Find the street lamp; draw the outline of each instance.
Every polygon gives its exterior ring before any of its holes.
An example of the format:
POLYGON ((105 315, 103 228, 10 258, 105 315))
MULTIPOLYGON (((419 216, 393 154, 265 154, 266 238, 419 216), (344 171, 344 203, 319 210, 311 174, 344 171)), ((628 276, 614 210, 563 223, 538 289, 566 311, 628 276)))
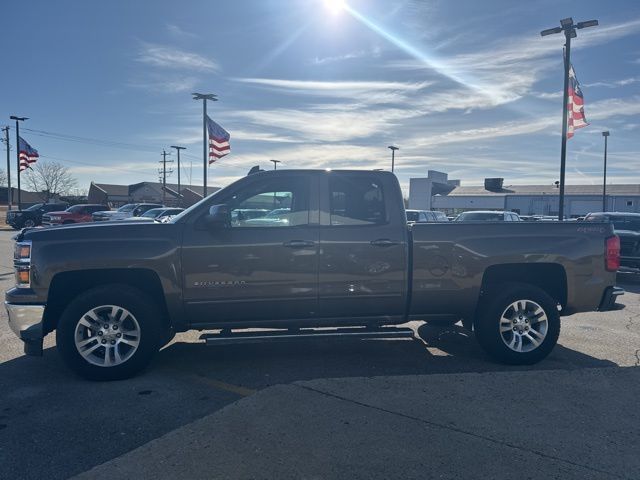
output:
POLYGON ((395 156, 395 151, 400 149, 399 148, 399 147, 391 145, 392 146, 388 146, 392 153, 392 159, 391 171, 394 172, 395 156))
POLYGON ((602 211, 605 212, 607 211, 606 206, 606 186, 607 164, 607 143, 608 137, 611 133, 608 131, 602 131, 602 135, 604 138, 605 143, 604 144, 604 165, 603 188, 603 197, 602 199, 603 203, 603 207, 602 211))
POLYGON ((561 150, 560 184, 559 201, 559 221, 564 221, 564 199, 565 181, 566 159, 567 125, 567 112, 570 59, 571 39, 577 36, 576 29, 581 29, 598 25, 598 20, 591 20, 574 24, 573 19, 570 17, 560 20, 561 26, 548 29, 542 31, 541 36, 545 36, 564 32, 565 38, 564 78, 563 107, 562 139, 561 150))
POLYGON ((180 204, 181 207, 182 205, 181 182, 180 157, 180 151, 186 149, 186 147, 176 146, 172 145, 171 148, 173 148, 177 150, 177 159, 178 181, 178 192, 180 204))
POLYGON ((22 121, 28 120, 28 117, 20 117, 11 115, 10 118, 11 120, 15 120, 16 126, 16 147, 17 177, 18 199, 18 210, 21 210, 21 185, 20 172, 21 174, 20 165, 19 131, 19 122, 22 121))
POLYGON ((203 198, 206 198, 207 194, 207 178, 208 160, 208 156, 207 127, 207 100, 214 102, 218 100, 216 94, 210 94, 192 93, 193 100, 203 100, 203 163, 204 161, 203 170, 203 198))
POLYGON ((274 166, 274 170, 277 170, 277 164, 282 162, 280 160, 272 159, 269 161, 273 162, 274 166))

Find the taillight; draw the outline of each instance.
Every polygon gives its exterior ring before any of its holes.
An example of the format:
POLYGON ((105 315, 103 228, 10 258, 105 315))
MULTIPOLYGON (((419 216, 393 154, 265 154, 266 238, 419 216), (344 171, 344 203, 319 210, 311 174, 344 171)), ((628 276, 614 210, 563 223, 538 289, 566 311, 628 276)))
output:
POLYGON ((620 240, 618 236, 613 236, 606 239, 605 266, 607 271, 617 271, 620 267, 620 240))

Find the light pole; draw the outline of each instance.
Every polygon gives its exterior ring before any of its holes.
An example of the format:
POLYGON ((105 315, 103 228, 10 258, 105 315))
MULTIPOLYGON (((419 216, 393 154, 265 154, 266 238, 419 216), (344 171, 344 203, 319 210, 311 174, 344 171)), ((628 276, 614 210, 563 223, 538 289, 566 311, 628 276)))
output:
POLYGON ((272 159, 269 161, 273 162, 274 166, 274 170, 277 170, 277 164, 282 162, 279 160, 272 159))
POLYGON ((562 139, 561 148, 560 188, 559 195, 559 221, 564 221, 564 199, 565 181, 566 159, 567 125, 568 87, 569 81, 570 59, 571 39, 577 36, 576 29, 580 29, 599 25, 597 20, 591 20, 574 24, 573 19, 570 17, 560 21, 561 26, 541 31, 541 36, 545 36, 558 33, 564 32, 565 38, 564 78, 563 107, 562 139))
POLYGON ((193 99, 196 100, 203 100, 203 173, 203 198, 206 198, 207 194, 207 178, 208 160, 208 156, 207 127, 207 99, 213 102, 218 101, 216 94, 210 94, 192 93, 193 99))
POLYGON ((15 120, 16 126, 16 146, 17 178, 18 200, 18 210, 21 210, 21 194, 20 163, 19 132, 19 122, 22 121, 28 120, 28 117, 18 117, 12 115, 9 119, 15 120))
POLYGON ((10 153, 9 132, 9 128, 10 127, 6 126, 1 129, 5 132, 6 152, 7 174, 7 207, 9 211, 12 210, 11 180, 10 159, 10 153))
POLYGON ((399 148, 399 147, 391 145, 392 146, 388 146, 392 153, 392 159, 391 157, 392 162, 391 167, 391 171, 394 172, 395 156, 395 151, 400 149, 399 148))
POLYGON ((603 204, 603 208, 602 211, 605 212, 607 211, 606 206, 606 186, 607 164, 607 143, 608 137, 611 133, 608 131, 602 131, 602 135, 604 138, 605 143, 604 144, 604 165, 603 188, 603 196, 602 200, 603 204))
POLYGON ((178 191, 180 206, 182 206, 181 182, 180 157, 180 151, 186 149, 186 147, 176 146, 172 146, 170 147, 176 149, 177 153, 177 166, 178 174, 177 178, 178 182, 178 191))

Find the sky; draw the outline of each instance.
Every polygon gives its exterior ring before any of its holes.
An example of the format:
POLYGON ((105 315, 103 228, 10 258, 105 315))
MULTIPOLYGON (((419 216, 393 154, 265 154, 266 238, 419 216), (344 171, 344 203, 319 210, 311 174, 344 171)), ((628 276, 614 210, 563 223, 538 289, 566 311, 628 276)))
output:
MULTIPOLYGON (((445 172, 465 185, 479 185, 485 177, 505 177, 505 184, 553 184, 559 177, 563 72, 562 35, 540 36, 541 30, 559 25, 559 19, 572 16, 575 21, 598 19, 601 25, 579 31, 572 43, 572 61, 583 90, 588 127, 578 130, 567 146, 567 184, 601 184, 604 130, 609 130, 608 180, 612 183, 640 183, 640 2, 633 0, 529 0, 334 0, 136 1, 25 0, 3 4, 0 125, 10 124, 12 146, 15 134, 9 115, 30 117, 21 127, 21 136, 40 152, 41 161, 57 161, 68 167, 84 191, 91 182, 128 184, 143 181, 157 181, 162 151, 173 145, 187 146, 182 155, 182 183, 202 184, 202 102, 191 99, 191 92, 216 93, 220 101, 208 104, 210 116, 231 133, 231 153, 209 168, 209 185, 223 186, 246 174, 253 165, 272 169, 271 159, 280 160, 279 168, 391 168, 389 145, 397 145, 395 173, 406 190, 410 178, 425 176, 430 168, 445 172)), ((178 180, 175 166, 169 182, 178 180)))

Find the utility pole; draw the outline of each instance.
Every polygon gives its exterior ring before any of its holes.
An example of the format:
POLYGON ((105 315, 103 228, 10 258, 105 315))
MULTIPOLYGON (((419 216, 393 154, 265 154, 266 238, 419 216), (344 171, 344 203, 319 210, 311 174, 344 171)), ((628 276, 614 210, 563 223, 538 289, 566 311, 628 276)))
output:
POLYGON ((181 174, 180 155, 180 151, 186 149, 186 147, 176 146, 172 146, 170 147, 176 149, 177 153, 177 160, 178 182, 178 190, 180 206, 182 207, 182 203, 181 184, 181 174))
POLYGON ((163 160, 159 162, 162 164, 162 169, 158 171, 162 176, 162 201, 163 205, 166 205, 166 180, 167 174, 171 174, 172 172, 171 170, 167 172, 167 163, 172 163, 172 160, 166 160, 167 155, 171 155, 171 153, 163 150, 162 154, 163 160))
POLYGON ((272 159, 269 161, 273 162, 274 166, 274 170, 277 170, 277 164, 282 162, 279 160, 272 159))
POLYGON ((217 95, 213 94, 192 93, 193 99, 196 100, 203 100, 203 198, 206 198, 207 194, 207 180, 209 152, 207 126, 207 99, 213 102, 218 101, 217 95))
POLYGON ((602 131, 602 135, 605 141, 604 146, 604 165, 603 188, 603 199, 602 197, 603 206, 602 211, 605 212, 607 211, 606 204, 606 187, 607 165, 607 143, 608 137, 611 133, 608 131, 602 131))
POLYGON ((577 37, 576 29, 580 29, 599 25, 597 20, 591 20, 574 24, 573 19, 571 17, 560 20, 561 26, 541 31, 541 36, 545 36, 558 33, 564 32, 565 38, 564 78, 563 107, 562 139, 561 148, 560 188, 559 197, 559 221, 564 221, 564 199, 565 181, 566 159, 568 108, 568 92, 570 64, 571 39, 577 37))
POLYGON ((16 124, 16 147, 17 177, 18 199, 18 210, 21 210, 21 183, 20 172, 21 174, 20 165, 20 160, 19 156, 20 154, 19 149, 20 151, 19 132, 19 122, 22 121, 28 120, 28 117, 24 117, 10 116, 10 119, 15 120, 16 124))
POLYGON ((6 126, 2 129, 5 133, 6 152, 7 174, 7 203, 9 212, 12 208, 11 182, 10 163, 10 153, 9 132, 9 128, 10 127, 6 126))
POLYGON ((391 145, 393 146, 388 146, 392 153, 392 158, 391 171, 394 172, 395 156, 395 151, 400 149, 396 146, 391 145))

